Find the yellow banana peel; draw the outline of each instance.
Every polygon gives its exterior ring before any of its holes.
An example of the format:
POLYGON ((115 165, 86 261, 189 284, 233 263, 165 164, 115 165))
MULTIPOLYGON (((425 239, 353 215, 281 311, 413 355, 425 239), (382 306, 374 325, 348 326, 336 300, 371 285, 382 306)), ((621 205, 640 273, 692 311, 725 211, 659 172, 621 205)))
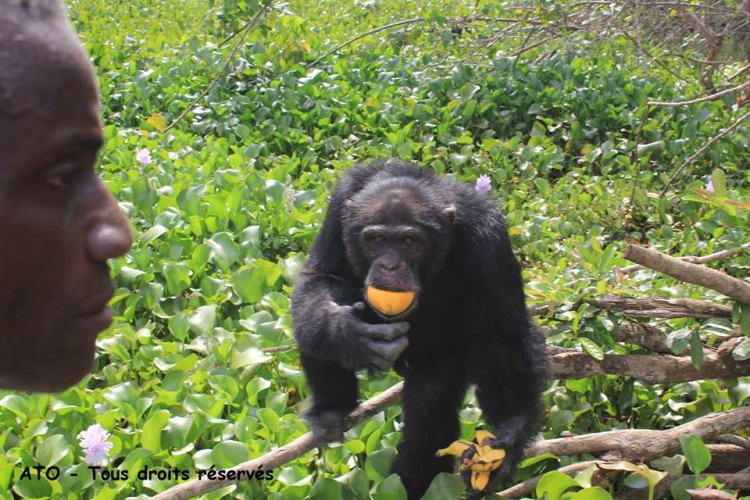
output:
POLYGON ((496 449, 491 447, 489 443, 497 438, 490 432, 482 430, 477 430, 475 438, 476 443, 464 440, 455 441, 447 447, 440 450, 435 454, 439 457, 448 455, 460 457, 469 449, 473 448, 475 452, 468 458, 464 458, 458 468, 459 472, 471 471, 471 485, 475 490, 480 491, 486 488, 489 483, 491 472, 499 468, 505 459, 506 453, 504 449, 496 449))

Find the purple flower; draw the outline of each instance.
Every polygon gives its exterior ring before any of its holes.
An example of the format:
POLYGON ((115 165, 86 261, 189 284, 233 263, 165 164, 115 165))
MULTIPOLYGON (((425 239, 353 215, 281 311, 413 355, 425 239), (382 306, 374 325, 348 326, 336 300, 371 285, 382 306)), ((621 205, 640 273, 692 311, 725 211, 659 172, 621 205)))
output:
POLYGON ((98 423, 90 426, 85 430, 80 432, 78 436, 80 445, 85 454, 85 460, 88 465, 104 465, 108 456, 110 450, 114 444, 107 441, 110 434, 106 431, 98 423))
POLYGON ((136 149, 136 159, 142 166, 146 166, 150 164, 152 160, 149 149, 136 149))
POLYGON ((706 185, 706 190, 710 192, 714 192, 715 190, 713 184, 711 180, 710 179, 706 185))
POLYGON ((481 192, 487 192, 491 190, 491 179, 486 174, 482 174, 477 178, 475 186, 476 191, 481 192))

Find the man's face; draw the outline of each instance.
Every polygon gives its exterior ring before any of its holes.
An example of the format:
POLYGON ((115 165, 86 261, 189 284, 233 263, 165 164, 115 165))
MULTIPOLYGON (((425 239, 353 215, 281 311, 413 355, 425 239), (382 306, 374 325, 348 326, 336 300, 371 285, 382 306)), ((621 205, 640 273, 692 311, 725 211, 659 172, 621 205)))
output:
POLYGON ((86 55, 62 13, 51 20, 23 19, 0 9, 0 101, 3 105, 0 111, 0 388, 49 391, 62 390, 76 383, 91 369, 97 334, 111 324, 112 313, 107 304, 113 293, 113 284, 108 274, 107 260, 122 255, 130 246, 132 237, 129 226, 114 200, 94 171, 97 153, 102 143, 97 92, 93 71, 86 55))

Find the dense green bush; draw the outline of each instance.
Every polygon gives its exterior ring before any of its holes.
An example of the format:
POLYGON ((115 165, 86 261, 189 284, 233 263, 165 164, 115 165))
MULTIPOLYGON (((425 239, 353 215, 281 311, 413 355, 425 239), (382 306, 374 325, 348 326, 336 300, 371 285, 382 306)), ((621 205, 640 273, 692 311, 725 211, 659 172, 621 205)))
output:
MULTIPOLYGON (((627 264, 619 255, 627 241, 643 242, 673 254, 702 254, 742 244, 747 240, 747 128, 715 145, 661 197, 662 185, 688 157, 733 120, 732 98, 686 107, 646 108, 649 100, 677 100, 700 91, 659 69, 640 75, 625 42, 614 40, 608 46, 576 38, 549 58, 510 58, 496 45, 480 64, 458 64, 466 40, 457 40, 441 11, 468 13, 473 1, 447 7, 443 2, 293 2, 274 6, 263 24, 251 32, 216 84, 186 118, 165 134, 161 132, 213 79, 238 38, 222 41, 245 24, 259 7, 249 2, 68 0, 70 14, 98 69, 107 141, 101 157, 101 173, 133 223, 137 239, 128 255, 114 262, 116 323, 100 337, 95 369, 79 386, 58 395, 4 393, 0 398, 0 498, 124 498, 160 492, 183 479, 92 479, 82 460, 77 434, 96 422, 112 434, 111 457, 120 470, 167 469, 220 469, 262 455, 307 431, 299 416, 307 390, 291 337, 289 292, 323 216, 329 192, 340 172, 356 161, 391 156, 414 161, 471 183, 482 173, 491 176, 524 269, 531 304, 553 304, 557 312, 541 319, 551 330, 549 343, 582 348, 593 356, 630 349, 614 342, 610 332, 622 319, 579 302, 609 292, 706 297, 713 293, 649 273, 622 281, 611 269, 627 264), (419 15, 430 21, 410 28, 382 31, 308 67, 319 55, 369 28, 419 15), (63 472, 59 480, 20 478, 24 466, 59 466, 63 472), (727 186, 720 192, 705 191, 709 173, 719 168, 727 186), (636 145, 664 140, 664 151, 637 157, 636 145), (149 150, 150 162, 135 159, 139 150, 149 150)), ((656 387, 629 378, 601 377, 553 382, 545 397, 549 417, 542 432, 547 437, 624 428, 661 428, 749 401, 750 380, 696 382, 656 387)), ((405 498, 399 480, 386 472, 400 434, 400 407, 393 407, 349 431, 343 445, 303 456, 275 471, 273 481, 248 481, 206 496, 258 498, 405 498)), ((729 329, 728 321, 669 320, 678 353, 697 327, 719 336, 729 329)), ((393 373, 362 374, 363 397, 369 397, 397 382, 393 373)), ((549 456, 528 461, 515 479, 524 479, 569 462, 549 456)), ((568 488, 590 486, 582 479, 570 484, 550 474, 536 494, 555 498, 568 488)), ((461 414, 463 436, 471 437, 481 415, 471 393, 461 414)), ((459 479, 440 476, 432 498, 454 498, 459 479)), ((745 255, 726 264, 726 271, 743 278, 750 262, 745 255)), ((610 498, 606 491, 589 487, 587 498, 610 498)))

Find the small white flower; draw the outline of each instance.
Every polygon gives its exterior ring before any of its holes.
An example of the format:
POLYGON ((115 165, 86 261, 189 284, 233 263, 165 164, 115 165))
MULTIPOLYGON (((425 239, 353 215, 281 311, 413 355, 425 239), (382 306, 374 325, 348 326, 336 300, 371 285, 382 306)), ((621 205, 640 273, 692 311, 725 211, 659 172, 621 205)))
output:
POLYGON ((152 160, 151 155, 149 150, 144 148, 145 149, 136 149, 136 159, 142 166, 146 166, 150 164, 152 160))
POLYGON ((106 431, 98 423, 90 426, 85 430, 80 432, 78 436, 80 445, 85 454, 85 460, 88 465, 104 465, 114 444, 107 441, 110 434, 106 431))

